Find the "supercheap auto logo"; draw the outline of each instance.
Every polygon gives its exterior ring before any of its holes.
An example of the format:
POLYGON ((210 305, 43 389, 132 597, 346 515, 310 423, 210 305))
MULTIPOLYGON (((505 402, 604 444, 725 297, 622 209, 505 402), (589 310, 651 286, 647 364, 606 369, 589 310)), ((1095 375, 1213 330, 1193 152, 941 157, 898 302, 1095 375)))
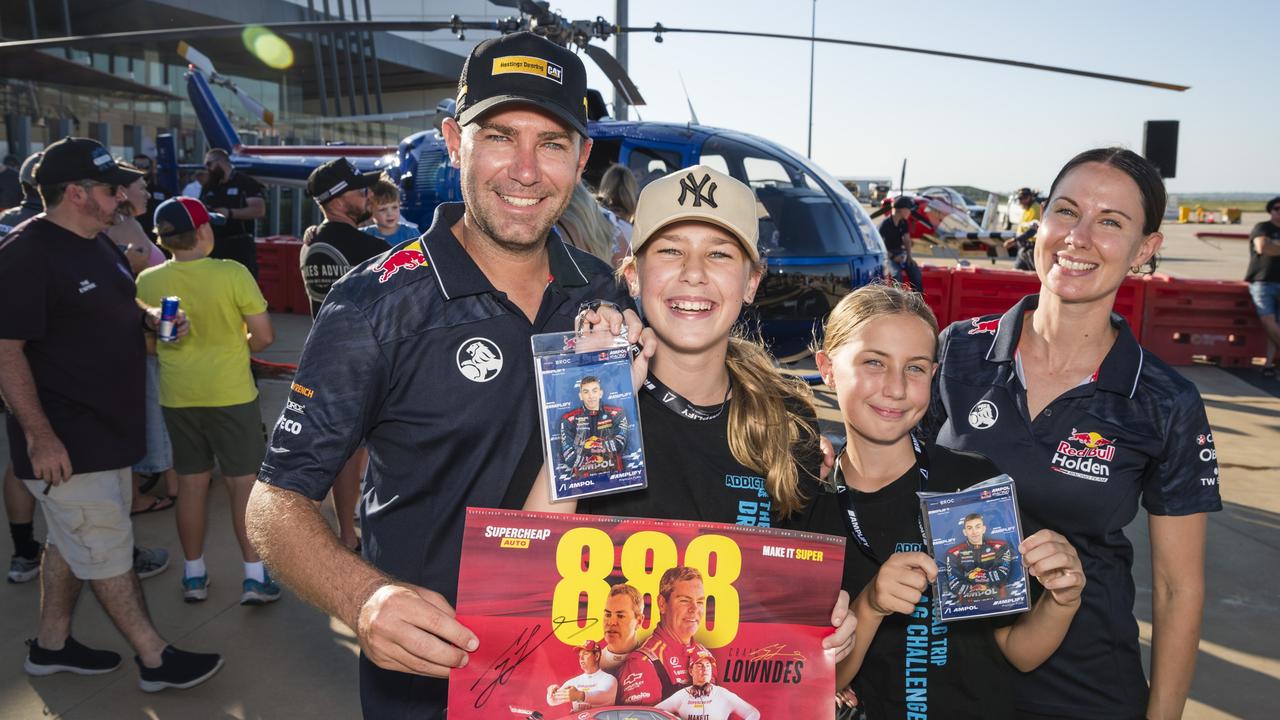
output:
POLYGON ((484 536, 486 538, 500 538, 500 548, 506 548, 527 549, 533 540, 544 541, 550 536, 551 530, 544 528, 523 528, 492 526, 486 526, 484 536))

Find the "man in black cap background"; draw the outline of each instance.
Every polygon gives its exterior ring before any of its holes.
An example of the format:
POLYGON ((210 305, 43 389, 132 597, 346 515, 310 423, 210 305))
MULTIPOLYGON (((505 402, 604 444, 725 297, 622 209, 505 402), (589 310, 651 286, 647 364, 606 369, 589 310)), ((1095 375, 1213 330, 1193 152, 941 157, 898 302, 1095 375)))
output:
MULTIPOLYGON (((275 573, 303 597, 355 630, 361 647, 361 699, 365 717, 439 719, 444 715, 449 670, 464 665, 479 640, 453 618, 465 507, 521 507, 543 462, 530 340, 531 334, 572 330, 581 306, 596 299, 631 305, 604 262, 564 244, 550 229, 568 204, 588 157, 585 69, 577 55, 529 32, 480 42, 467 59, 458 86, 457 117, 444 120, 443 133, 451 161, 460 171, 464 203, 442 203, 425 235, 354 268, 331 288, 306 344, 288 402, 274 433, 249 506, 249 533, 275 573), (345 462, 362 442, 371 454, 362 510, 363 560, 342 547, 316 508, 345 462)), ((622 313, 588 310, 585 319, 621 329, 622 313)), ((626 313, 633 342, 639 333, 639 317, 626 313)))
MULTIPOLYGON (((13 413, 7 424, 11 458, 17 475, 40 502, 49 529, 43 564, 40 623, 24 666, 30 675, 45 675, 66 671, 82 674, 108 673, 120 665, 118 653, 84 647, 70 636, 72 612, 85 581, 135 652, 143 691, 198 685, 217 671, 221 656, 186 652, 167 644, 151 622, 134 569, 132 524, 129 516, 132 487, 131 467, 145 453, 144 414, 145 348, 143 330, 154 331, 160 320, 159 308, 140 307, 125 258, 102 233, 125 198, 122 186, 139 179, 139 173, 119 167, 99 143, 85 138, 68 138, 49 145, 34 174, 47 211, 0 241, 0 307, 22 309, 0 313, 0 389, 13 413)), ((179 334, 187 332, 185 317, 180 317, 179 334)))
POLYGON ((236 260, 247 267, 256 279, 258 272, 254 234, 256 220, 265 216, 264 187, 250 176, 236 171, 227 152, 219 147, 206 152, 205 165, 209 179, 204 183, 200 198, 210 213, 221 214, 227 222, 215 227, 215 249, 210 257, 236 260))
MULTIPOLYGON (((300 269, 314 319, 333 284, 355 266, 388 249, 386 243, 357 229, 372 216, 368 191, 381 176, 379 172, 361 173, 344 157, 319 166, 308 176, 307 195, 317 202, 325 219, 320 225, 308 228, 300 254, 300 269)), ((333 485, 334 504, 339 526, 339 537, 344 546, 354 550, 360 547, 354 524, 354 514, 360 493, 360 480, 364 473, 369 455, 363 447, 354 452, 335 478, 333 485)))
POLYGON ((307 241, 300 254, 300 266, 304 285, 310 298, 312 318, 316 316, 331 286, 354 266, 387 250, 387 244, 357 229, 372 216, 367 192, 380 176, 379 172, 361 173, 345 158, 338 158, 316 168, 308 178, 306 192, 318 205, 325 219, 312 233, 310 228, 306 234, 307 241))
POLYGON ((892 206, 892 213, 880 224, 879 231, 886 248, 886 268, 889 275, 894 281, 899 281, 904 270, 913 289, 920 293, 922 285, 922 276, 920 268, 913 259, 908 220, 916 202, 910 197, 904 195, 895 199, 892 206))

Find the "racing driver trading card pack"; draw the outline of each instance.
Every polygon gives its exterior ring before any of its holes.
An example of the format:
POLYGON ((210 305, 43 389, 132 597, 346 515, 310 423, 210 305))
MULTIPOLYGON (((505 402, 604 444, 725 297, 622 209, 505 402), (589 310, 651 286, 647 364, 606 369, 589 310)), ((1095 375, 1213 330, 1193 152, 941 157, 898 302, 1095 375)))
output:
POLYGON ((926 546, 937 564, 938 574, 934 584, 934 595, 937 605, 937 618, 942 622, 1023 612, 1030 609, 1027 578, 1019 548, 1022 536, 1014 482, 1008 475, 1002 475, 960 491, 947 493, 920 492, 921 514, 925 521, 926 546))
POLYGON ((585 333, 565 332, 532 336, 546 464, 551 477, 549 482, 552 502, 644 488, 647 482, 637 399, 632 385, 630 352, 625 336, 614 336, 606 332, 585 333))

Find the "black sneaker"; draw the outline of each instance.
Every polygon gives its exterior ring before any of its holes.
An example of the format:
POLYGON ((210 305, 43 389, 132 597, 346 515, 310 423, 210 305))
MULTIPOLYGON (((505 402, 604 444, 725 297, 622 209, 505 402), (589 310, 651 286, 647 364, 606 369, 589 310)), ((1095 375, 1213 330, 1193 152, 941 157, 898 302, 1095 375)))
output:
POLYGON ((70 672, 82 675, 94 675, 108 673, 119 667, 122 657, 114 652, 88 648, 68 636, 62 649, 54 651, 41 648, 35 639, 26 640, 29 650, 24 666, 27 673, 34 676, 46 676, 61 672, 70 672))
POLYGON ((202 683, 214 675, 222 667, 223 658, 217 654, 187 652, 168 645, 163 649, 161 666, 156 668, 146 668, 139 657, 134 657, 140 671, 139 688, 146 692, 157 692, 166 688, 187 689, 202 683))

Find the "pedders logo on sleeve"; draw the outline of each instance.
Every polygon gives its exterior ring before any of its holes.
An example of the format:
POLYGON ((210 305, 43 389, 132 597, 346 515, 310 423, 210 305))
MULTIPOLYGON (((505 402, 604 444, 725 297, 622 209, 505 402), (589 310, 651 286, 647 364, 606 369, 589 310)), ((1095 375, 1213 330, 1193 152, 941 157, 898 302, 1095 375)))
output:
POLYGON ((1109 479, 1110 463, 1115 458, 1116 442, 1094 431, 1081 432, 1073 428, 1067 438, 1059 442, 1051 461, 1051 469, 1057 472, 1079 478, 1104 483, 1109 479))

